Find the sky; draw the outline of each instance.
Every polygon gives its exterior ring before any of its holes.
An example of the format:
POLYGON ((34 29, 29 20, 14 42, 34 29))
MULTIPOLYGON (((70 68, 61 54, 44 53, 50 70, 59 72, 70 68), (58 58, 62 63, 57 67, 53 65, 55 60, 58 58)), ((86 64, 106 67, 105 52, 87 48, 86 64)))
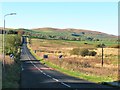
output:
MULTIPOLYGON (((29 28, 27 29, 36 28, 48 27, 59 28, 69 28, 84 29, 102 32, 115 35, 118 35, 118 3, 116 2, 1 2, 0 5, 2 13, 0 13, 0 17, 2 17, 2 20, 1 18, 0 22, 3 22, 3 19, 4 15, 14 12, 18 14, 10 16, 5 17, 6 25, 6 27, 13 28, 29 28)), ((0 23, 0 27, 3 27, 3 23, 0 23)))

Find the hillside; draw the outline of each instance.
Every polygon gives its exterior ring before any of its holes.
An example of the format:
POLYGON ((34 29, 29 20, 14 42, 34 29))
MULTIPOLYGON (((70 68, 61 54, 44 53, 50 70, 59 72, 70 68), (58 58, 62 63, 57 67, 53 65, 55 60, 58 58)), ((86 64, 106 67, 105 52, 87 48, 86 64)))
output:
POLYGON ((101 35, 99 34, 106 35, 113 37, 117 37, 115 35, 111 35, 106 33, 95 31, 91 30, 79 29, 68 28, 64 29, 54 28, 47 27, 45 28, 33 28, 32 30, 43 31, 47 32, 45 31, 52 31, 65 32, 65 31, 78 33, 83 32, 90 34, 97 35, 101 35))
POLYGON ((91 30, 77 29, 68 28, 64 29, 54 28, 47 27, 45 28, 35 28, 31 29, 35 34, 35 32, 38 33, 46 34, 53 35, 58 35, 72 37, 70 36, 75 37, 79 37, 88 38, 91 37, 89 38, 103 39, 101 40, 106 39, 113 39, 111 40, 119 38, 117 37, 119 36, 112 35, 105 33, 91 30))
MULTIPOLYGON (((56 28, 47 27, 43 28, 39 28, 27 29, 22 28, 16 29, 8 28, 5 30, 22 30, 28 33, 36 35, 34 34, 38 34, 36 36, 39 34, 40 35, 42 35, 46 37, 51 36, 49 37, 54 37, 58 36, 61 37, 59 36, 66 38, 77 38, 75 39, 81 38, 83 40, 89 39, 96 40, 94 39, 105 40, 117 40, 118 38, 118 36, 113 35, 101 32, 90 30, 80 29, 68 28, 64 29, 56 28)), ((0 27, 0 30, 2 30, 2 27, 0 27)))

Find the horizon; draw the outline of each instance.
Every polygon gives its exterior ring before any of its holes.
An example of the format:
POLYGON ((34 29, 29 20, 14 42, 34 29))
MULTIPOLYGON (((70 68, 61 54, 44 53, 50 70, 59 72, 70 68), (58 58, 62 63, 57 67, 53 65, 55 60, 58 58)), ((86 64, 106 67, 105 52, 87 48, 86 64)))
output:
MULTIPOLYGON (((30 28, 21 28, 23 27, 19 28, 12 28, 6 27, 6 29, 27 29, 31 30, 43 28, 47 28, 60 29, 69 29, 82 30, 89 31, 98 32, 110 35, 115 36, 120 36, 120 35, 116 35, 103 32, 99 31, 92 30, 88 29, 78 28, 62 28, 50 27, 42 27, 30 28)), ((0 27, 0 29, 2 28, 4 27, 0 27)))
MULTIPOLYGON (((30 29, 38 27, 45 27, 62 28, 69 28, 82 29, 94 31, 102 32, 113 35, 117 35, 118 37, 118 23, 117 25, 118 19, 118 3, 116 2, 31 2, 33 3, 27 2, 5 2, 7 3, 3 2, 5 3, 1 3, 2 7, 2 12, 1 16, 3 17, 6 14, 13 12, 17 13, 18 14, 14 16, 10 16, 6 17, 6 27, 15 28, 25 28, 30 29)), ((0 26, 3 26, 3 23, 0 23, 0 26)), ((3 21, 2 19, 1 22, 3 21)))

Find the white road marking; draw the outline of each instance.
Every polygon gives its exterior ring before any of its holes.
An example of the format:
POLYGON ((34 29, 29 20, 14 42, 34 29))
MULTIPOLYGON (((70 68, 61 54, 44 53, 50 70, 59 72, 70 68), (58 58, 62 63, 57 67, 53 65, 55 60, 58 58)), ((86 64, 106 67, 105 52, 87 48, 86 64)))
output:
POLYGON ((42 73, 44 71, 39 71, 42 73))
POLYGON ((24 69, 25 68, 22 68, 22 72, 24 69))
POLYGON ((58 82, 60 80, 53 78, 52 79, 58 82))
MULTIPOLYGON (((42 70, 40 70, 40 68, 37 67, 32 61, 30 61, 33 66, 35 67, 36 69, 38 69, 39 71, 45 75, 53 79, 54 80, 58 82, 60 80, 53 78, 51 76, 43 72, 42 70)), ((62 82, 61 82, 61 84, 70 88, 71 86, 62 82)), ((28 54, 27 55, 29 59, 30 60, 30 57, 28 56, 28 54)), ((27 53, 25 49, 25 53, 27 53)), ((26 48, 25 48, 26 49, 26 48)))
POLYGON ((43 72, 44 76, 45 75, 47 74, 43 72))
POLYGON ((22 72, 24 69, 22 65, 21 64, 22 72))
POLYGON ((60 83, 70 88, 71 86, 62 82, 60 83))
POLYGON ((50 74, 49 76, 48 74, 47 76, 51 78, 50 74))

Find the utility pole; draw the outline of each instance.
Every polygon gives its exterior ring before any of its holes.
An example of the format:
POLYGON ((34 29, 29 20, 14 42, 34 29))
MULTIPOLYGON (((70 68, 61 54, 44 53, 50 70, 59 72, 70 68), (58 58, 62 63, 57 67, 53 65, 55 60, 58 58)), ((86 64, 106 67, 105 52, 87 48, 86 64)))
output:
POLYGON ((102 59, 101 64, 103 68, 104 60, 104 49, 102 49, 106 46, 102 43, 101 45, 102 51, 102 59))
POLYGON ((102 68, 103 66, 103 62, 104 64, 103 59, 103 45, 102 48, 102 68))

